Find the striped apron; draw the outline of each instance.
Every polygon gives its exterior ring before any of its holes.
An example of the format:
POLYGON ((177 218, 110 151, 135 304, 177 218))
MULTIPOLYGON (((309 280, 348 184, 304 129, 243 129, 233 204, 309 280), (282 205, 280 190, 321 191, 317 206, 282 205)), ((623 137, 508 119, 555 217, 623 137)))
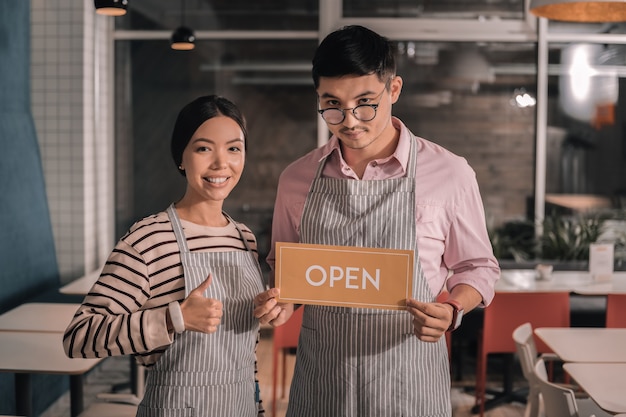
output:
MULTIPOLYGON (((444 337, 436 343, 421 342, 413 333, 412 317, 407 311, 305 305, 287 417, 334 417, 343 416, 366 417, 395 416, 451 416, 449 366, 444 337)), ((412 142, 406 178, 364 181, 349 179, 322 178, 321 173, 326 160, 321 161, 307 197, 301 222, 301 243, 415 250, 413 298, 431 303, 435 298, 428 286, 419 262, 415 231, 415 193, 416 141, 412 142)))
POLYGON ((172 204, 167 211, 180 249, 185 281, 185 298, 212 273, 214 278, 204 296, 222 300, 224 314, 217 332, 210 334, 188 331, 175 335, 175 339, 147 374, 145 395, 136 415, 140 417, 191 416, 203 417, 216 416, 258 416, 257 389, 255 382, 255 350, 259 328, 258 320, 253 317, 253 297, 264 290, 262 275, 258 262, 236 223, 229 217, 241 235, 247 251, 210 252, 190 252, 180 221, 172 204))

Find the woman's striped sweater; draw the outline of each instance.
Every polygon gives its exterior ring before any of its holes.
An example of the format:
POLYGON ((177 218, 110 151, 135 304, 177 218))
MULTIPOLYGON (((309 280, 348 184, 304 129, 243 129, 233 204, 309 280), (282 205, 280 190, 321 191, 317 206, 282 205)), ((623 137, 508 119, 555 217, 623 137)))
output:
MULTIPOLYGON (((184 280, 179 248, 167 212, 161 212, 135 223, 114 248, 102 270, 100 277, 84 300, 64 334, 64 346, 68 356, 88 358, 130 354, 135 355, 138 361, 147 366, 152 365, 173 340, 173 332, 168 332, 166 321, 167 305, 172 301, 182 301, 185 295, 184 280)), ((190 251, 218 251, 245 250, 245 246, 237 230, 233 224, 220 228, 201 226, 183 220, 182 223, 190 251)), ((258 256, 255 236, 244 224, 238 224, 251 249, 258 256)))

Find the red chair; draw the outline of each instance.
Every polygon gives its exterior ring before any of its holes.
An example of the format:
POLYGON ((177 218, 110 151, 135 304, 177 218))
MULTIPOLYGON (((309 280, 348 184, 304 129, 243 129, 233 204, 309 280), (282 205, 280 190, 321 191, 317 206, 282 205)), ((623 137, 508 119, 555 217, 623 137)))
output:
POLYGON ((282 356, 282 384, 281 398, 285 398, 286 374, 286 359, 290 349, 297 348, 304 306, 299 307, 301 308, 296 309, 288 321, 284 325, 273 328, 273 358, 272 403, 272 416, 276 416, 277 382, 279 352, 282 356))
POLYGON ((607 294, 606 317, 606 328, 626 328, 626 294, 607 294))
MULTIPOLYGON (((486 405, 486 384, 488 355, 499 353, 516 354, 516 346, 512 336, 515 329, 522 324, 527 322, 531 324, 533 328, 544 327, 570 327, 570 303, 569 292, 547 292, 543 293, 525 292, 498 292, 490 305, 484 309, 484 318, 483 327, 479 338, 476 377, 476 403, 473 412, 477 412, 483 417, 486 405)), ((511 388, 510 378, 505 374, 505 385, 504 390, 500 395, 516 398, 511 388)), ((543 342, 535 338, 538 353, 552 352, 543 342)), ((501 396, 494 399, 496 404, 501 402, 501 396)))

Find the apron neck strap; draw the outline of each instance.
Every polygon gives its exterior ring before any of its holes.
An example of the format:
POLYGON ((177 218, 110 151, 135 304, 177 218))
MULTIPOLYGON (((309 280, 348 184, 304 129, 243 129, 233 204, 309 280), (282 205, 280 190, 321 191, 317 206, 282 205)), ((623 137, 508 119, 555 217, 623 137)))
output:
MULTIPOLYGON (((185 239, 183 228, 173 203, 168 207, 167 212, 168 216, 172 224, 173 230, 174 233, 181 252, 189 252, 186 237, 185 239)), ((242 241, 247 251, 251 251, 250 245, 239 226, 237 224, 227 213, 223 212, 227 219, 234 225, 237 230, 242 241)))
POLYGON ((168 216, 172 225, 173 231, 180 249, 183 253, 189 252, 186 239, 184 235, 183 228, 173 203, 168 207, 167 212, 168 216))
POLYGON ((250 251, 251 249, 248 242, 239 226, 237 224, 226 212, 223 212, 224 216, 234 225, 238 232, 244 245, 245 246, 247 251, 250 251))

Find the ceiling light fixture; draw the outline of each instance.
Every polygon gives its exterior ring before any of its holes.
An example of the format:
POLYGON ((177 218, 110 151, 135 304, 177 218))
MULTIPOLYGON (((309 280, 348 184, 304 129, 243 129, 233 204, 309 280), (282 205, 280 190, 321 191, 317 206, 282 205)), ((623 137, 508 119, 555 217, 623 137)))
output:
POLYGON ((193 50, 195 46, 195 36, 192 30, 184 25, 184 21, 185 15, 185 11, 184 0, 181 3, 181 26, 176 29, 173 33, 171 37, 171 48, 175 50, 193 50))
POLYGON ((126 14, 127 8, 128 0, 94 0, 94 5, 97 13, 102 15, 111 16, 121 16, 126 14))
POLYGON ((626 0, 579 1, 575 0, 531 0, 529 8, 532 13, 538 17, 543 17, 553 20, 573 22, 587 22, 592 23, 615 22, 626 22, 626 0))
POLYGON ((454 85, 458 88, 464 89, 468 88, 474 93, 478 93, 481 83, 493 83, 495 80, 495 73, 493 67, 479 48, 465 47, 464 48, 452 51, 446 73, 447 73, 446 82, 450 85, 454 85))
POLYGON ((194 42, 195 40, 195 36, 193 32, 189 27, 181 26, 173 32, 171 39, 171 48, 175 50, 192 50, 195 46, 194 42))

